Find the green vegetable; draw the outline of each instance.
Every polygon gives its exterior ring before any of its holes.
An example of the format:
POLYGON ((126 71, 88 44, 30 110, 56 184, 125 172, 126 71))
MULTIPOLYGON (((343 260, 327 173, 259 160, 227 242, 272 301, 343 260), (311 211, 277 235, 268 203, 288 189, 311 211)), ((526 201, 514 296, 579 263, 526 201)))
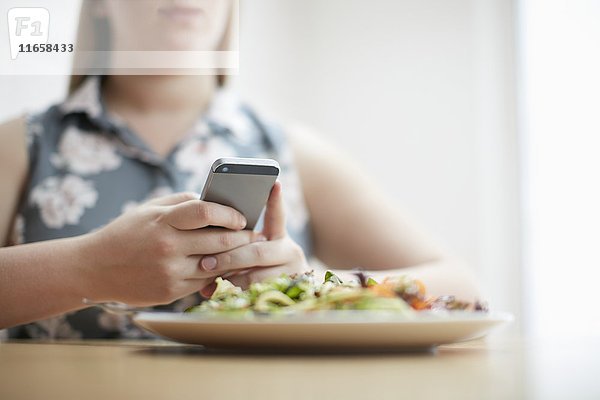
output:
POLYGON ((286 295, 292 299, 297 299, 303 291, 299 286, 293 286, 286 291, 286 295))
POLYGON ((326 271, 325 276, 324 282, 331 282, 335 284, 341 284, 343 283, 341 279, 331 271, 326 271))
POLYGON ((215 300, 227 297, 233 295, 238 295, 242 293, 242 289, 232 284, 231 282, 220 277, 217 277, 215 281, 217 286, 211 297, 211 300, 215 300))
POLYGON ((281 292, 276 290, 272 290, 264 293, 260 295, 256 301, 255 306, 255 310, 265 312, 269 311, 280 306, 290 306, 296 303, 293 300, 285 294, 281 292))
MULTIPOLYGON (((282 275, 251 284, 247 290, 243 290, 225 279, 217 278, 216 282, 217 286, 211 298, 197 306, 189 308, 186 312, 193 312, 216 313, 226 312, 230 315, 245 317, 255 312, 266 313, 289 312, 300 312, 322 310, 384 310, 398 312, 409 316, 415 311, 400 297, 383 297, 370 287, 378 284, 372 279, 365 279, 365 285, 354 282, 343 283, 340 278, 330 271, 326 272, 324 282, 320 284, 316 283, 312 272, 298 275, 282 275)), ((406 280, 399 281, 398 287, 406 287, 406 280)))

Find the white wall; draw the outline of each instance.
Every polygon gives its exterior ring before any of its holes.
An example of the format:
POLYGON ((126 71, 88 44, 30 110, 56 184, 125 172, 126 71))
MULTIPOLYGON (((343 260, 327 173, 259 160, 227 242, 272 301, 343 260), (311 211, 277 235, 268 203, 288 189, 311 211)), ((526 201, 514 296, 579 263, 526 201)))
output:
POLYGON ((410 210, 435 234, 470 262, 482 280, 493 306, 518 312, 520 290, 517 157, 516 136, 514 126, 514 94, 512 2, 500 0, 326 0, 245 0, 242 9, 240 89, 264 110, 285 120, 306 122, 327 135, 372 173, 399 205, 410 210))
MULTIPOLYGON (((409 210, 438 237, 470 262, 484 283, 494 308, 518 311, 519 288, 517 161, 513 119, 512 0, 243 0, 242 4, 241 39, 242 62, 237 84, 247 99, 254 101, 261 110, 284 121, 299 121, 310 125, 327 135, 371 172, 398 204, 409 210)), ((31 106, 39 106, 62 96, 65 79, 61 77, 9 78, 0 76, 0 119, 31 106)))
POLYGON ((597 292, 600 279, 600 262, 598 226, 600 226, 600 188, 598 184, 600 168, 600 114, 598 110, 600 102, 600 2, 593 0, 529 0, 521 2, 521 75, 523 83, 521 93, 523 118, 525 182, 524 191, 527 220, 525 265, 528 272, 526 281, 530 294, 526 312, 529 330, 536 335, 600 335, 600 311, 597 292))
MULTIPOLYGON (((36 110, 45 108, 49 104, 61 100, 66 92, 67 76, 4 76, 3 71, 8 70, 4 64, 0 64, 0 121, 23 113, 29 110, 36 110)), ((9 40, 7 25, 7 11, 13 7, 43 7, 50 11, 49 43, 73 43, 75 39, 75 33, 78 21, 79 9, 79 0, 63 0, 59 2, 51 0, 3 0, 0 5, 0 54, 4 61, 5 56, 8 60, 9 40)), ((66 69, 64 73, 68 73, 70 69, 66 69)))

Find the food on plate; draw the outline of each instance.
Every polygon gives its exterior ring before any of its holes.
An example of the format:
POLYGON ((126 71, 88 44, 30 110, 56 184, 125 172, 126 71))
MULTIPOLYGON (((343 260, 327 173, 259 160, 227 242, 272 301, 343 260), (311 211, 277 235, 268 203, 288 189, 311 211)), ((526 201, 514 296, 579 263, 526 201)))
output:
POLYGON ((487 312, 487 306, 477 301, 473 303, 458 301, 453 296, 427 297, 424 283, 406 276, 387 278, 380 283, 360 272, 355 273, 359 281, 344 282, 334 273, 327 271, 324 281, 317 283, 312 272, 290 275, 283 275, 252 284, 245 290, 220 277, 216 279, 216 288, 211 297, 197 306, 189 308, 186 312, 252 312, 256 313, 305 312, 327 310, 366 310, 393 311, 410 317, 419 311, 432 310, 430 311, 457 310, 487 312))

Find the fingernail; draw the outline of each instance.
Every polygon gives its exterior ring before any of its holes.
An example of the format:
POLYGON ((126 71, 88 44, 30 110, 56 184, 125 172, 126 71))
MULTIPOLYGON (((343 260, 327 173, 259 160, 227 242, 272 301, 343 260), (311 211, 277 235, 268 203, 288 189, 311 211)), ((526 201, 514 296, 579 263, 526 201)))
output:
POLYGON ((259 242, 267 241, 266 235, 265 237, 263 234, 260 234, 256 236, 256 241, 259 242))
POLYGON ((242 228, 243 228, 247 225, 247 221, 245 217, 242 216, 241 219, 240 223, 242 228))
POLYGON ((205 256, 201 261, 201 265, 204 269, 209 271, 214 270, 217 266, 217 260, 215 257, 211 256, 205 256))
POLYGON ((211 297, 214 292, 216 288, 216 283, 212 282, 212 283, 200 290, 200 294, 207 299, 211 297))

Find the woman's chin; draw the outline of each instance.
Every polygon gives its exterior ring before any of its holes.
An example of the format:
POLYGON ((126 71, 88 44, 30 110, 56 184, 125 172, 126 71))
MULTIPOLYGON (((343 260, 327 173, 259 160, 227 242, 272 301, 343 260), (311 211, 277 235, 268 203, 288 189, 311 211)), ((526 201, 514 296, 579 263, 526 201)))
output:
POLYGON ((164 46, 161 46, 161 50, 170 51, 208 51, 215 50, 217 46, 214 41, 202 40, 197 40, 203 36, 196 34, 174 34, 164 38, 164 46))

